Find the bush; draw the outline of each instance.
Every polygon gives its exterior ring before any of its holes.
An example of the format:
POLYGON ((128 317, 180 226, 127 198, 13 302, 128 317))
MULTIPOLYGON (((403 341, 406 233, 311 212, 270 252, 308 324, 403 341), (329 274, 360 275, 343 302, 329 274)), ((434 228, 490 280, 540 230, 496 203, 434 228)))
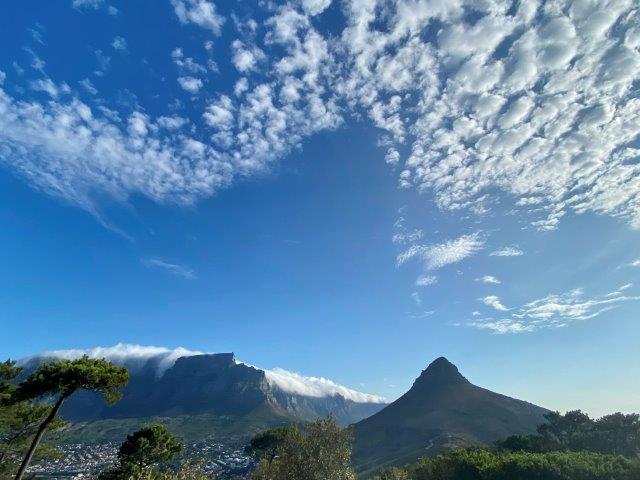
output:
POLYGON ((351 467, 351 431, 339 428, 331 418, 311 423, 303 428, 297 427, 290 427, 278 430, 273 434, 262 434, 252 442, 251 450, 261 452, 261 460, 252 477, 257 480, 355 480, 355 475, 351 467))
POLYGON ((394 480, 398 479, 419 480, 640 480, 640 463, 637 459, 631 459, 620 456, 585 452, 553 452, 545 453, 494 451, 483 449, 460 450, 421 460, 416 464, 405 468, 406 478, 398 475, 391 470, 378 475, 377 480, 394 480))

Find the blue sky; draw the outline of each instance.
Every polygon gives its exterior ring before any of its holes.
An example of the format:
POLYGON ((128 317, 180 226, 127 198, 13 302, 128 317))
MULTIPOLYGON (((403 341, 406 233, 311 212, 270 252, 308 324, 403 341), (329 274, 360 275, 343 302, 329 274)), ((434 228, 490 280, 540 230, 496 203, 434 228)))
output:
POLYGON ((356 389, 393 398, 403 392, 431 359, 445 354, 475 383, 555 409, 583 408, 594 414, 640 409, 639 301, 640 297, 640 174, 638 134, 640 130, 640 13, 630 0, 605 7, 598 2, 408 2, 305 0, 286 2, 136 1, 68 0, 57 2, 15 2, 2 7, 0 70, 0 317, 5 335, 1 344, 5 356, 19 357, 45 350, 125 343, 235 352, 242 360, 267 368, 282 367, 309 375, 322 375, 356 389))

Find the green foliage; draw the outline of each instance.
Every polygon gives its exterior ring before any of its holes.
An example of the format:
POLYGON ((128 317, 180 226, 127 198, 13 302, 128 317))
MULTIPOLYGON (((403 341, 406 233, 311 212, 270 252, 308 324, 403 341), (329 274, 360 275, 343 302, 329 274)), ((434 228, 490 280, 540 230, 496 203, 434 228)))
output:
POLYGON ((564 415, 557 412, 552 412, 546 415, 547 422, 539 427, 537 435, 519 436, 513 436, 497 443, 498 448, 511 451, 541 452, 562 451, 585 451, 604 454, 630 456, 640 454, 640 416, 636 414, 628 414, 616 413, 594 420, 587 415, 578 410, 568 412, 564 415))
POLYGON ((260 433, 254 437, 246 448, 246 452, 253 455, 260 460, 264 460, 270 463, 277 457, 285 443, 287 436, 294 433, 291 426, 284 427, 280 427, 268 430, 260 433))
POLYGON ((396 467, 392 467, 381 472, 374 477, 374 480, 410 480, 409 472, 404 469, 396 467))
POLYGON ((9 403, 32 400, 42 398, 54 397, 55 401, 49 413, 42 421, 38 427, 16 475, 16 480, 22 479, 29 465, 36 453, 44 433, 53 423, 64 401, 78 390, 87 390, 101 393, 108 403, 118 401, 121 395, 118 389, 127 383, 129 376, 126 368, 118 367, 103 359, 90 359, 87 355, 75 360, 56 361, 42 364, 10 393, 9 403))
POLYGON ((127 383, 129 376, 126 368, 119 367, 104 359, 91 359, 87 355, 78 359, 57 361, 42 364, 23 382, 18 387, 17 394, 20 398, 30 399, 54 395, 59 395, 65 398, 79 390, 87 390, 101 393, 109 403, 113 403, 121 398, 121 393, 117 390, 127 383))
POLYGON ((99 476, 99 480, 212 480, 211 476, 207 475, 202 465, 197 463, 183 463, 176 469, 168 468, 163 469, 156 467, 149 468, 141 470, 131 469, 127 470, 120 467, 104 472, 99 476))
POLYGON ((162 425, 151 425, 143 428, 129 435, 120 447, 118 452, 119 466, 104 472, 100 475, 100 479, 107 480, 162 478, 161 471, 156 468, 158 464, 172 460, 182 451, 182 444, 162 425))
MULTIPOLYGON (((9 405, 0 407, 0 477, 16 472, 20 462, 39 426, 51 411, 51 405, 35 405, 24 401, 9 405)), ((34 453, 34 459, 39 460, 47 458, 54 458, 58 455, 53 447, 46 442, 41 442, 34 453)), ((65 424, 58 416, 49 425, 49 430, 53 431, 61 428, 65 424)))
MULTIPOLYGON (((15 362, 9 360, 0 364, 0 479, 9 476, 17 471, 20 462, 39 426, 51 412, 51 406, 34 404, 28 401, 18 401, 15 395, 17 388, 14 381, 20 374, 22 370, 15 366, 15 362)), ((57 452, 47 443, 41 443, 34 453, 34 458, 38 460, 56 456, 57 452)), ((57 430, 65 424, 59 417, 55 417, 50 424, 49 430, 57 430)))
POLYGON ((133 477, 136 480, 211 480, 212 477, 207 475, 202 465, 199 464, 183 463, 176 469, 167 469, 163 470, 156 468, 146 470, 137 474, 137 476, 133 477))
POLYGON ((352 434, 350 430, 339 428, 331 417, 323 420, 319 420, 303 428, 295 426, 284 429, 279 429, 254 440, 257 446, 269 445, 267 449, 260 449, 256 451, 268 452, 275 447, 277 453, 273 457, 268 453, 261 460, 253 476, 254 480, 355 480, 355 475, 351 467, 352 434))
POLYGON ((15 362, 9 359, 4 362, 0 363, 0 405, 5 405, 10 403, 16 388, 13 381, 19 376, 23 369, 15 366, 15 362))
POLYGON ((121 446, 118 453, 118 457, 121 463, 127 465, 134 465, 142 469, 158 463, 167 461, 172 459, 181 452, 182 446, 170 431, 161 425, 153 425, 141 429, 128 436, 121 446))
POLYGON ((451 452, 432 458, 423 459, 416 464, 405 469, 406 477, 390 476, 386 471, 373 478, 377 480, 397 479, 418 480, 638 480, 640 476, 640 464, 637 459, 630 459, 620 456, 599 454, 590 452, 557 452, 543 453, 492 451, 484 449, 470 449, 451 452))

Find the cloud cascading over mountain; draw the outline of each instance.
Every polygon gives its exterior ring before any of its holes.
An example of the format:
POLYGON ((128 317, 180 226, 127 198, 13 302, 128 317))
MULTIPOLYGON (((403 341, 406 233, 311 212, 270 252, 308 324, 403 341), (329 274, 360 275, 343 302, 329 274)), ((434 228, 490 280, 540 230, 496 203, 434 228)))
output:
MULTIPOLYGON (((45 352, 23 359, 20 363, 25 364, 44 358, 73 359, 86 355, 92 358, 104 358, 117 364, 123 365, 135 372, 139 371, 148 366, 149 362, 153 363, 157 377, 162 377, 166 371, 172 367, 179 358, 205 355, 204 352, 190 350, 180 347, 173 349, 162 347, 119 343, 110 347, 98 347, 87 349, 77 349, 57 350, 45 352)), ((267 380, 271 386, 276 387, 284 392, 307 397, 320 398, 338 396, 357 403, 387 403, 384 397, 360 392, 338 384, 326 378, 310 376, 306 376, 280 368, 270 369, 259 369, 265 373, 267 380)), ((236 361, 236 363, 252 366, 243 362, 236 361)))

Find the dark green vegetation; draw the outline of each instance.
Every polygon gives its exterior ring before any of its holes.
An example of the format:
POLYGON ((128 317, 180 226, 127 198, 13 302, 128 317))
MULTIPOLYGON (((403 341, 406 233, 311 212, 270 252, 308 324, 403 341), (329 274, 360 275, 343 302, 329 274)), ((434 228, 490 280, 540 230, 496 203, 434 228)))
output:
POLYGON ((175 459, 183 449, 182 445, 171 432, 161 425, 151 425, 140 429, 127 437, 120 447, 118 453, 118 465, 111 469, 103 472, 98 476, 98 480, 205 480, 209 479, 201 465, 183 462, 175 466, 166 463, 175 459))
POLYGON ((212 437, 216 438, 227 443, 242 443, 263 430, 296 422, 295 417, 275 415, 269 410, 256 410, 242 417, 208 414, 168 416, 138 417, 131 418, 98 420, 90 422, 75 422, 68 425, 63 431, 52 436, 55 441, 61 443, 99 443, 112 442, 121 443, 129 433, 150 424, 162 424, 186 441, 193 442, 212 437))
POLYGON ((458 369, 444 358, 438 358, 424 370, 408 392, 384 409, 354 426, 354 461, 358 471, 366 476, 383 467, 407 464, 427 455, 432 455, 458 447, 490 445, 497 440, 516 434, 534 433, 538 425, 542 423, 547 410, 529 403, 504 396, 473 385, 459 373, 458 369))
POLYGON ((99 478, 103 480, 113 480, 133 478, 140 478, 160 463, 172 460, 182 451, 182 444, 162 425, 151 425, 143 428, 128 436, 119 448, 118 455, 118 465, 114 468, 101 474, 99 478))
POLYGON ((355 480, 356 476, 351 466, 351 446, 352 442, 350 429, 341 429, 330 417, 324 420, 319 420, 304 426, 292 426, 266 432, 256 437, 248 448, 256 454, 260 461, 253 475, 254 480, 355 480))
POLYGON ((586 452, 558 452, 540 453, 493 451, 482 449, 461 450, 443 454, 433 458, 426 458, 406 468, 394 468, 376 475, 372 480, 636 480, 640 479, 640 465, 636 459, 586 452))
POLYGON ((137 468, 142 469, 147 468, 152 465, 170 460, 182 451, 182 446, 170 432, 163 425, 154 425, 143 428, 128 436, 124 443, 120 447, 118 454, 121 464, 129 465, 133 465, 137 468))
POLYGON ((563 415, 553 411, 546 415, 546 422, 539 426, 536 434, 512 436, 497 442, 494 449, 471 448, 445 453, 435 457, 425 458, 412 465, 402 468, 391 468, 376 475, 373 480, 640 480, 640 417, 636 414, 626 415, 617 413, 594 420, 580 411, 571 411, 563 415))
POLYGON ((64 402, 78 391, 90 391, 98 393, 112 404, 120 398, 119 388, 126 384, 128 377, 128 370, 101 359, 91 359, 85 356, 76 360, 58 361, 42 364, 24 380, 16 386, 13 381, 20 372, 15 370, 13 362, 8 361, 3 364, 3 376, 7 378, 2 381, 2 411, 0 417, 11 415, 11 409, 20 404, 30 404, 35 408, 46 408, 42 412, 44 416, 38 421, 31 418, 34 430, 27 440, 29 445, 15 475, 16 480, 22 479, 30 463, 40 448, 40 443, 47 429, 58 423, 57 416, 64 402), (35 402, 39 400, 50 400, 52 404, 42 407, 35 402))
POLYGON ((547 422, 538 427, 537 434, 512 436, 495 444, 500 448, 506 450, 536 452, 565 451, 583 451, 614 455, 620 455, 630 457, 640 452, 640 417, 637 413, 627 415, 620 413, 611 414, 595 420, 580 411, 571 411, 563 415, 553 411, 545 416, 547 422))
MULTIPOLYGON (((17 471, 22 459, 39 427, 50 414, 52 409, 50 405, 38 405, 26 400, 18 400, 16 396, 17 386, 14 381, 21 373, 21 369, 15 366, 15 362, 7 361, 0 365, 0 478, 12 477, 17 471)), ((38 445, 33 455, 35 459, 49 458, 55 455, 54 449, 48 444, 43 442, 38 445)), ((58 429, 64 424, 59 417, 55 417, 49 424, 49 431, 58 429)))

